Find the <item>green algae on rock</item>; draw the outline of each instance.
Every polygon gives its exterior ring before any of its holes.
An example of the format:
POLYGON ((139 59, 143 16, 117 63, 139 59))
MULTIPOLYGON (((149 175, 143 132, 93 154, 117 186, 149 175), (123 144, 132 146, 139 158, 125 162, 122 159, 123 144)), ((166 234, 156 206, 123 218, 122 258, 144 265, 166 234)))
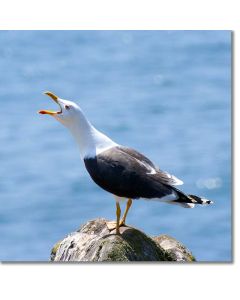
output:
POLYGON ((106 262, 149 261, 181 261, 190 262, 195 260, 191 253, 186 247, 176 240, 166 235, 162 235, 152 238, 139 230, 131 227, 125 226, 120 228, 121 235, 116 235, 115 231, 110 231, 107 225, 108 221, 104 219, 97 219, 88 222, 82 226, 77 231, 70 234, 54 246, 51 253, 51 261, 92 262, 106 262))

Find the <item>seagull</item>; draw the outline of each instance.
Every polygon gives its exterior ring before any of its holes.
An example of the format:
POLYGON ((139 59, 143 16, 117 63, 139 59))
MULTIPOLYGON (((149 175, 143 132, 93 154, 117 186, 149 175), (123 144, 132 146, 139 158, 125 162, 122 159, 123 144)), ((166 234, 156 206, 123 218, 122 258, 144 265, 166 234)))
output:
POLYGON ((139 198, 179 205, 186 208, 193 208, 196 204, 201 205, 206 205, 214 203, 207 199, 193 195, 189 195, 176 188, 177 185, 181 185, 184 183, 176 177, 166 172, 161 170, 148 158, 139 152, 131 148, 120 145, 98 130, 92 125, 78 105, 72 101, 61 99, 50 91, 44 93, 59 105, 59 111, 42 110, 38 112, 41 114, 47 114, 53 117, 67 128, 68 128, 76 141, 80 151, 80 155, 90 176, 97 185, 113 195, 116 201, 116 219, 115 226, 109 225, 112 229, 116 229, 116 234, 120 234, 120 227, 126 224, 126 218, 133 201, 139 198), (126 208, 121 219, 121 211, 120 202, 127 199, 126 208))

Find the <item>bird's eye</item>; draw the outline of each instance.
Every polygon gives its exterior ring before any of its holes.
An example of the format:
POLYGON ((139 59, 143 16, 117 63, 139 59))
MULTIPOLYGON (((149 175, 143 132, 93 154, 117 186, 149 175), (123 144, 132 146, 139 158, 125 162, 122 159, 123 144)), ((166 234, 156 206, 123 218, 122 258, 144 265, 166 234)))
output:
POLYGON ((70 109, 70 106, 69 105, 65 105, 65 109, 68 110, 70 109))

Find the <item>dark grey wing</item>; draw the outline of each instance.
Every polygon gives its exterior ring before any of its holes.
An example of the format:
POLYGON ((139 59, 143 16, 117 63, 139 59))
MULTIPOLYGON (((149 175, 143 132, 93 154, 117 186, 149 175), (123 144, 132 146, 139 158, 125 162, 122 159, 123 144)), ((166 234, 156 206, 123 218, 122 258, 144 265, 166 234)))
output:
POLYGON ((167 172, 161 170, 150 160, 142 154, 135 150, 127 147, 118 147, 120 150, 128 154, 138 160, 139 160, 140 163, 144 164, 147 169, 149 170, 146 174, 154 176, 159 179, 162 183, 170 185, 181 185, 184 183, 183 182, 173 175, 172 175, 167 172))
POLYGON ((96 157, 84 159, 85 165, 92 178, 99 186, 113 194, 122 197, 131 198, 135 199, 138 198, 161 198, 172 194, 173 190, 170 186, 163 183, 158 176, 149 175, 150 170, 149 165, 152 171, 154 168, 153 163, 146 165, 149 160, 145 158, 141 161, 139 157, 140 153, 135 152, 134 156, 129 153, 130 150, 125 151, 120 147, 114 147, 97 155, 96 157), (138 159, 136 159, 135 155, 138 155, 138 159))
POLYGON ((116 147, 120 150, 140 161, 144 162, 148 165, 154 168, 155 170, 156 168, 156 167, 151 160, 146 157, 142 154, 134 149, 126 147, 120 146, 118 147, 116 147))
POLYGON ((170 174, 166 172, 159 169, 156 175, 155 176, 159 178, 159 181, 160 179, 163 183, 173 186, 178 185, 182 185, 183 183, 183 181, 182 181, 173 175, 170 174))

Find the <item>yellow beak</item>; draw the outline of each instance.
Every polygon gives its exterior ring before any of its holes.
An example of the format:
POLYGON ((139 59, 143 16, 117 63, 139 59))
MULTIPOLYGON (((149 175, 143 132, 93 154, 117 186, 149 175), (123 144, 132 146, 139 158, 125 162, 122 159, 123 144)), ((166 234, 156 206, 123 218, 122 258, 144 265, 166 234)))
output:
POLYGON ((56 111, 44 110, 39 111, 38 113, 43 114, 47 114, 51 115, 60 114, 62 113, 62 109, 58 101, 58 96, 57 96, 51 92, 47 91, 43 93, 47 95, 51 98, 59 105, 60 109, 60 111, 56 111))

